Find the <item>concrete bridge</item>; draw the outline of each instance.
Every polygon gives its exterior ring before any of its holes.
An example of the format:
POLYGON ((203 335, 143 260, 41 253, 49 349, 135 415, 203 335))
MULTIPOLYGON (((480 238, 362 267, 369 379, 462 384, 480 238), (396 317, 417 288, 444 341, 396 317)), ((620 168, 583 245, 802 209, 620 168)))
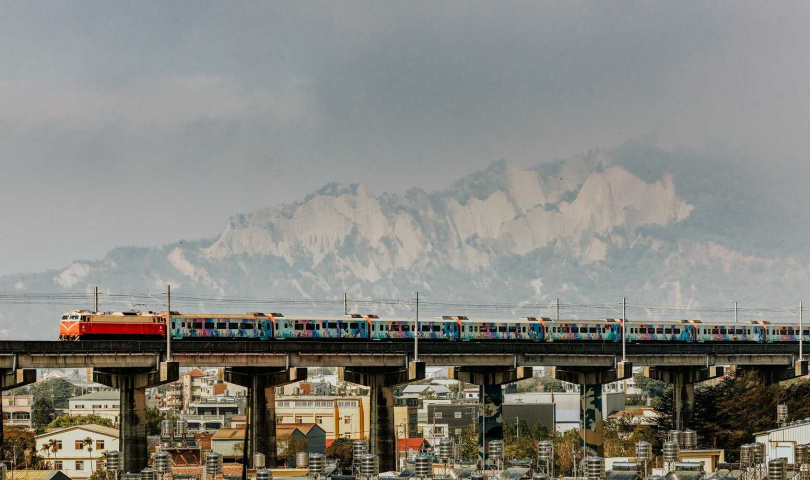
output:
POLYGON ((249 396, 251 452, 265 454, 269 466, 276 463, 274 386, 306 379, 306 367, 338 367, 340 376, 346 381, 368 386, 371 393, 371 451, 380 457, 380 467, 383 471, 395 469, 394 408, 393 386, 424 378, 425 365, 451 367, 451 377, 480 386, 482 393, 494 398, 499 395, 501 385, 531 377, 533 367, 555 367, 556 378, 580 385, 586 422, 582 440, 585 448, 595 454, 602 454, 601 417, 601 385, 631 377, 633 366, 643 366, 647 376, 674 384, 677 426, 682 429, 690 425, 694 411, 694 384, 722 375, 724 366, 758 372, 766 381, 776 382, 807 374, 807 362, 799 360, 797 344, 627 344, 624 359, 621 344, 607 343, 438 342, 420 341, 419 359, 415 359, 413 342, 349 341, 173 341, 171 359, 166 359, 166 343, 161 341, 84 341, 80 342, 14 341, 0 343, 0 387, 4 390, 33 382, 36 368, 91 368, 96 382, 119 389, 121 397, 121 439, 126 471, 139 471, 147 465, 145 398, 146 388, 177 380, 180 367, 226 367, 226 381, 247 387, 249 396))

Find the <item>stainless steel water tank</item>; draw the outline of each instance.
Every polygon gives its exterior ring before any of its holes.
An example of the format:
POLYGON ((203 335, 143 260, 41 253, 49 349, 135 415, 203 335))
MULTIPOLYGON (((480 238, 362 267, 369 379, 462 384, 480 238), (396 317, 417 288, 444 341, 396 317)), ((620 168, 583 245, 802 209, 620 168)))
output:
POLYGON ((638 462, 651 462, 653 457, 652 452, 652 444, 645 441, 641 441, 636 444, 635 451, 636 457, 638 462))
POLYGON ((175 441, 185 441, 186 437, 188 433, 188 422, 184 419, 179 419, 174 422, 174 435, 175 441))
POLYGON ((356 467, 359 461, 360 457, 368 452, 368 441, 361 439, 352 441, 352 448, 353 462, 356 467))
POLYGON ((6 480, 7 476, 7 467, 4 462, 0 462, 0 480, 6 480))
POLYGON ((254 458, 254 468, 258 470, 258 469, 262 469, 265 468, 266 462, 265 455, 262 453, 255 453, 254 458))
POLYGON ((661 475, 648 475, 645 480, 664 480, 667 478, 661 475))
POLYGON ((156 452, 153 457, 153 466, 155 471, 159 473, 164 474, 170 471, 170 455, 166 452, 156 452))
POLYGON ((306 452, 297 452, 295 458, 295 464, 296 468, 308 468, 309 462, 309 454, 306 452))
POLYGON ((801 444, 795 446, 795 456, 794 463, 797 465, 802 465, 810 463, 810 445, 801 444))
POLYGON ((359 467, 358 472, 359 470, 360 475, 367 476, 375 476, 379 474, 379 459, 377 455, 369 454, 365 454, 360 457, 359 467))
POLYGON ((308 467, 308 472, 310 476, 320 476, 324 474, 325 468, 325 458, 323 454, 316 453, 312 453, 307 455, 308 467))
POLYGON ((753 463, 758 465, 759 464, 763 464, 765 461, 765 448, 764 443, 756 442, 752 444, 753 448, 753 463))
POLYGON ((175 425, 174 421, 170 419, 165 419, 161 421, 161 430, 160 437, 163 442, 169 441, 173 438, 175 425))
POLYGON ((532 480, 550 480, 550 476, 546 473, 542 472, 536 472, 532 474, 532 480))
POLYGON ((674 442, 678 443, 680 446, 681 436, 681 432, 678 430, 669 430, 668 433, 667 437, 667 441, 674 442))
POLYGON ((585 476, 590 479, 601 479, 605 478, 605 463, 604 458, 595 456, 588 456, 583 459, 582 465, 585 476))
POLYGON ((788 419, 788 409, 786 404, 780 404, 778 405, 777 406, 777 422, 781 424, 782 423, 787 423, 788 419))
POLYGON ((223 460, 221 455, 215 452, 210 451, 205 454, 205 471, 207 475, 211 476, 215 476, 221 473, 222 471, 223 460))
POLYGON ((472 472, 470 476, 470 480, 487 480, 487 475, 481 472, 472 472))
POLYGON ((553 442, 549 441, 541 441, 537 443, 538 451, 538 461, 545 463, 553 461, 554 451, 553 442))
POLYGON ((740 448, 740 462, 743 467, 753 465, 753 453, 756 448, 753 444, 743 444, 740 448))
POLYGON ((663 460, 668 463, 675 462, 679 461, 680 455, 680 451, 678 442, 669 440, 663 444, 663 460))
POLYGON ((489 445, 489 457, 493 459, 498 460, 503 458, 503 441, 499 440, 491 440, 488 445, 489 445))
POLYGON ((152 468, 151 467, 147 467, 140 472, 140 480, 156 480, 157 476, 157 472, 152 468))
POLYGON ((681 445, 683 449, 690 450, 694 450, 697 445, 697 433, 693 430, 688 429, 683 431, 681 436, 682 440, 681 445))
POLYGON ((109 471, 123 471, 123 452, 115 450, 107 451, 106 458, 106 469, 109 471))
POLYGON ((432 477, 432 473, 433 457, 424 454, 420 454, 415 457, 414 466, 414 471, 416 476, 424 478, 427 477, 432 477))
POLYGON ((453 455, 453 449, 454 443, 452 438, 447 437, 439 439, 439 441, 436 450, 436 456, 443 460, 447 460, 452 459, 453 455))
POLYGON ((787 463, 785 459, 779 458, 780 459, 775 459, 768 462, 768 467, 767 480, 786 480, 786 471, 787 463))
POLYGON ((260 468, 256 470, 256 480, 272 480, 272 471, 268 469, 264 468, 260 468))

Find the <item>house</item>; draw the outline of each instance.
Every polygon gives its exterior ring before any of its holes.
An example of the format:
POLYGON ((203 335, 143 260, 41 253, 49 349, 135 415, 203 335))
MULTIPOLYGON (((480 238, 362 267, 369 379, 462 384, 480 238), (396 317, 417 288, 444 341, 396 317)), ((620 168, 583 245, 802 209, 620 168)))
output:
POLYGON ((432 447, 425 438, 399 438, 397 447, 399 452, 407 452, 409 457, 413 454, 420 453, 425 453, 432 447))
POLYGON ((2 395, 2 417, 4 425, 28 428, 32 428, 32 413, 33 397, 30 395, 2 395))
POLYGON ((226 458, 241 458, 243 453, 245 434, 245 428, 222 428, 215 433, 211 438, 211 450, 222 455, 226 458))
POLYGON ((323 454, 326 447, 326 433, 319 425, 312 423, 302 423, 298 424, 277 424, 276 429, 276 435, 279 442, 287 441, 293 438, 302 439, 306 441, 308 453, 318 453, 323 454))
POLYGON ((98 463, 106 451, 119 450, 119 433, 118 429, 92 424, 67 427, 50 431, 35 437, 36 445, 36 450, 51 466, 55 470, 61 471, 73 480, 78 479, 89 478, 94 470, 98 469, 98 463))
POLYGON ((402 396, 428 396, 432 394, 436 396, 436 398, 444 399, 449 398, 450 392, 449 388, 442 385, 420 384, 416 385, 409 385, 404 388, 402 392, 402 396))
POLYGON ((755 441, 765 445, 765 453, 767 458, 786 458, 788 463, 793 464, 795 457, 795 446, 810 443, 810 422, 807 422, 773 429, 761 432, 755 433, 755 441))
POLYGON ((94 414, 109 419, 115 423, 119 423, 120 413, 120 393, 116 390, 106 390, 102 391, 98 391, 75 397, 69 399, 68 413, 72 415, 85 415, 94 414))

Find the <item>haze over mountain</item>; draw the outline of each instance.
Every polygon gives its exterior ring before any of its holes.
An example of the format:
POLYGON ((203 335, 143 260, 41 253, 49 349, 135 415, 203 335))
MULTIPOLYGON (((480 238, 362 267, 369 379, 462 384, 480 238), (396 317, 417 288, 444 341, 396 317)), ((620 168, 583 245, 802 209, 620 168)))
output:
MULTIPOLYGON (((556 297, 567 303, 612 302, 626 295, 631 303, 709 309, 739 301, 745 304, 794 305, 810 282, 805 243, 808 227, 801 214, 810 202, 798 179, 787 180, 780 172, 703 153, 664 151, 643 143, 631 143, 612 151, 593 150, 576 157, 522 168, 503 160, 492 163, 487 169, 468 175, 442 191, 428 192, 415 187, 404 195, 382 194, 363 184, 330 184, 292 204, 270 206, 233 216, 217 238, 183 240, 157 248, 117 247, 100 260, 80 260, 52 271, 0 276, 0 292, 89 292, 97 285, 102 291, 126 293, 162 292, 168 282, 177 294, 271 298, 341 298, 345 291, 353 299, 404 298, 417 291, 426 299, 462 302, 552 302, 556 297)), ((0 336, 7 338, 56 338, 58 314, 68 309, 65 305, 17 305, 0 302, 0 336)), ((194 306, 200 310, 223 310, 222 305, 200 301, 194 306)), ((149 305, 118 305, 101 308, 161 308, 157 302, 149 305)))

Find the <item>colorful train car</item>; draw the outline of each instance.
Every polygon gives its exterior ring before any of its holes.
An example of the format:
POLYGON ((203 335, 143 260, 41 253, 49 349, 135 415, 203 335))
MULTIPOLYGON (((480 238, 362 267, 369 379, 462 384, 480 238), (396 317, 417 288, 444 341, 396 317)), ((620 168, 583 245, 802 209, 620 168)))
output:
POLYGON ((680 342, 691 343, 695 341, 696 337, 696 329, 694 325, 683 321, 681 322, 661 322, 651 323, 627 322, 627 329, 625 341, 629 342, 680 342))
POLYGON ((501 340, 524 341, 543 341, 544 337, 544 324, 536 318, 531 317, 513 320, 483 319, 477 319, 471 320, 466 317, 455 317, 464 319, 460 322, 460 339, 463 341, 482 341, 501 340))
POLYGON ((580 320, 572 322, 568 321, 552 321, 544 318, 545 334, 544 340, 548 342, 596 341, 607 342, 621 342, 622 328, 620 320, 611 319, 593 320, 580 320))
POLYGON ((176 314, 171 314, 171 333, 173 339, 213 339, 270 340, 274 338, 273 325, 274 314, 268 315, 257 312, 245 314, 176 314))

